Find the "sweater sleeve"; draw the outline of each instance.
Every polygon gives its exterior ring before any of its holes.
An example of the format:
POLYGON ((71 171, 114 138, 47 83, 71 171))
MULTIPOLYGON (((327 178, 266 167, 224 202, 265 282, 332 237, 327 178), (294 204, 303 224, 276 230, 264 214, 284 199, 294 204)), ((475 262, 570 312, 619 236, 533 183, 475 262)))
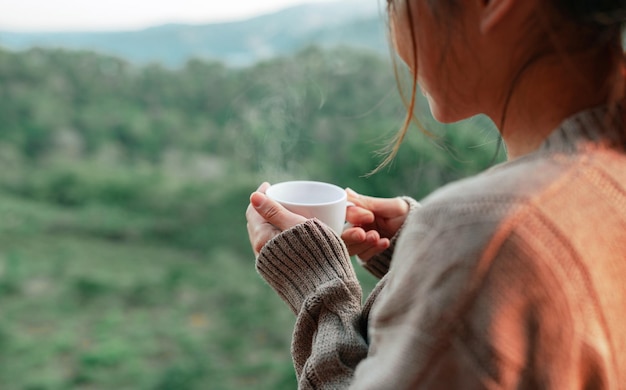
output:
POLYGON ((292 354, 300 389, 335 389, 346 388, 352 380, 356 366, 367 355, 368 345, 361 326, 362 292, 344 244, 336 234, 317 220, 312 219, 281 234, 266 244, 257 258, 257 270, 287 304, 297 316, 292 346, 292 354))

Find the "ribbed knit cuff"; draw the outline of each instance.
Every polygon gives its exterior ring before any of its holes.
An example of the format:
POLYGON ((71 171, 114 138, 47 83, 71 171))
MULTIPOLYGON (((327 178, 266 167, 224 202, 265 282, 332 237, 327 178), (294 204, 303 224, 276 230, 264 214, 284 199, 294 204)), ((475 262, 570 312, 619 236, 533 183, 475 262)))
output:
POLYGON ((298 313, 304 301, 315 292, 318 287, 332 280, 341 279, 347 283, 358 282, 346 248, 342 240, 328 227, 316 219, 311 219, 286 231, 268 242, 262 249, 257 259, 256 264, 257 271, 272 287, 290 307, 294 313, 298 313))
MULTIPOLYGON (((395 248, 395 245, 408 219, 408 214, 404 223, 391 240, 390 247, 384 251, 366 261, 364 261, 357 257, 360 264, 369 272, 376 277, 380 279, 388 272, 395 248)), ((421 207, 420 203, 410 197, 404 196, 400 198, 408 203, 409 207, 409 214, 421 207)))

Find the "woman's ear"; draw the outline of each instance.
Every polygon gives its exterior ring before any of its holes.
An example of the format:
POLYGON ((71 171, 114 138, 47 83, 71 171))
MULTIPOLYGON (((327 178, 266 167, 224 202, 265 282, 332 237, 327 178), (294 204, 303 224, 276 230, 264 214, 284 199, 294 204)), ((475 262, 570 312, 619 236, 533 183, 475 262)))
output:
MULTIPOLYGON (((517 0, 479 0, 481 4, 480 27, 481 33, 485 34, 491 31, 499 24, 505 20, 507 15, 514 9, 518 2, 517 0)), ((519 0, 520 1, 529 1, 527 0, 519 0)))

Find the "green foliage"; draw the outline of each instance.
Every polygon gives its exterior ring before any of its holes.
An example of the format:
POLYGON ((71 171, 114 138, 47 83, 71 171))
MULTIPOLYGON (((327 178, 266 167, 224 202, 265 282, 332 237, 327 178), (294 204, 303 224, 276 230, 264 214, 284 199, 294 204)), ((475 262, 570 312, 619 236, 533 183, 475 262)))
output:
MULTIPOLYGON (((134 67, 121 60, 91 53, 36 49, 20 53, 0 51, 0 225, 0 383, 2 389, 118 388, 123 389, 291 389, 296 385, 289 354, 289 341, 294 319, 286 307, 255 273, 244 214, 250 193, 262 182, 299 178, 330 181, 370 195, 387 196, 406 194, 419 198, 446 183, 487 168, 495 157, 497 140, 491 124, 483 118, 443 127, 430 118, 421 99, 420 121, 438 137, 433 140, 412 128, 394 164, 376 175, 365 177, 380 161, 373 153, 385 145, 402 122, 404 109, 398 97, 389 63, 371 54, 345 48, 330 51, 312 47, 294 55, 235 70, 219 63, 194 60, 176 72, 158 66, 134 67)), ((376 281, 359 270, 366 292, 376 281)))
MULTIPOLYGON (((0 236, 0 282, 10 281, 16 287, 9 292, 3 290, 0 299, 0 384, 4 390, 37 387, 49 389, 86 388, 158 389, 239 388, 246 384, 256 388, 279 389, 293 388, 293 374, 285 367, 291 367, 288 353, 290 329, 294 322, 278 298, 256 275, 251 259, 225 249, 201 256, 197 253, 156 244, 111 242, 95 238, 87 238, 41 232, 28 235, 5 233, 0 236)), ((18 213, 32 204, 1 196, 3 204, 12 204, 18 213)))

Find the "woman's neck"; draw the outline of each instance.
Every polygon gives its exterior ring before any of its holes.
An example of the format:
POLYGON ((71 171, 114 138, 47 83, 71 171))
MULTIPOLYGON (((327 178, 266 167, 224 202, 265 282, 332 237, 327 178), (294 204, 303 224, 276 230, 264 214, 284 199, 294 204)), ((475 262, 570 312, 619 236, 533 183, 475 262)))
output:
POLYGON ((499 112, 506 111, 504 116, 491 116, 495 123, 499 123, 502 136, 507 146, 509 159, 514 159, 537 149, 549 135, 556 128, 568 117, 582 110, 609 102, 615 79, 616 67, 608 61, 598 60, 603 55, 607 55, 606 50, 577 55, 556 54, 539 59, 522 75, 517 86, 512 94, 508 107, 500 107, 499 112))

